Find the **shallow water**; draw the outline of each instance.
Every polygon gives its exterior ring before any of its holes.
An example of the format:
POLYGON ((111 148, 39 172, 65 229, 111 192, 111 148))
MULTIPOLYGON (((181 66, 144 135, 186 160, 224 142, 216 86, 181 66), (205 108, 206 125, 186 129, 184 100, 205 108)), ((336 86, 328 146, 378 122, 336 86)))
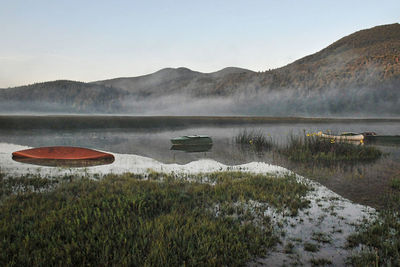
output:
MULTIPOLYGON (((264 210, 263 214, 269 216, 275 224, 278 232, 284 232, 285 236, 281 236, 282 244, 269 253, 263 258, 258 259, 249 265, 265 264, 270 265, 295 264, 307 264, 313 257, 323 257, 330 260, 335 265, 344 265, 346 259, 353 251, 345 248, 346 237, 355 231, 357 224, 361 223, 363 219, 368 219, 375 215, 375 210, 369 207, 353 203, 341 197, 325 187, 300 176, 296 176, 299 182, 307 183, 313 189, 307 193, 306 197, 310 202, 310 206, 300 211, 297 216, 291 216, 289 211, 278 211, 268 204, 251 201, 240 204, 246 206, 250 210, 263 205, 264 210), (306 252, 303 245, 308 242, 315 243, 319 248, 318 252, 306 252), (326 244, 313 240, 313 235, 324 233, 329 240, 326 244), (289 243, 294 243, 293 254, 285 253, 285 246, 289 243)), ((153 159, 136 155, 115 153, 115 160, 112 164, 83 168, 58 168, 19 163, 11 159, 10 154, 14 151, 28 148, 29 147, 4 143, 0 143, 0 160, 3 164, 2 170, 7 176, 31 174, 39 174, 43 177, 50 177, 68 175, 80 175, 90 177, 96 177, 100 174, 132 172, 138 174, 147 174, 149 170, 166 173, 173 173, 184 179, 188 179, 186 175, 202 173, 204 178, 202 182, 208 183, 207 173, 219 171, 239 171, 266 174, 273 174, 278 178, 291 173, 290 171, 282 167, 261 162, 253 162, 240 165, 228 166, 211 159, 205 159, 194 161, 184 165, 175 163, 169 164, 164 164, 153 159)))
MULTIPOLYGON (((76 116, 72 117, 37 117, 8 117, 2 116, 0 128, 0 143, 5 143, 32 147, 49 146, 80 146, 115 153, 136 155, 151 158, 163 163, 185 164, 201 159, 213 159, 221 163, 229 165, 237 165, 252 162, 262 162, 282 166, 317 180, 335 192, 358 203, 370 205, 377 207, 384 205, 382 198, 390 181, 400 168, 400 146, 377 146, 385 153, 385 157, 375 162, 345 166, 338 166, 321 171, 313 166, 300 166, 272 152, 256 152, 252 149, 235 144, 234 137, 243 130, 260 132, 270 138, 279 145, 286 143, 290 135, 302 135, 306 132, 310 133, 329 130, 334 133, 345 131, 358 132, 373 131, 379 134, 394 135, 400 135, 400 120, 352 120, 312 119, 306 120, 302 119, 256 118, 223 118, 137 117, 103 117, 99 116, 89 117, 76 116), (172 149, 170 139, 178 136, 195 134, 212 136, 213 146, 208 151, 198 152, 188 152, 172 149)), ((5 162, 0 162, 0 168, 4 168, 5 162)), ((14 166, 23 166, 21 162, 14 166)), ((126 170, 132 166, 125 166, 126 170)))
MULTIPOLYGON (((34 125, 30 125, 31 128, 24 129, 21 125, 11 128, 0 127, 0 142, 34 147, 45 146, 78 146, 118 153, 131 154, 149 157, 165 163, 178 163, 182 164, 203 158, 210 158, 226 164, 239 164, 259 160, 272 163, 271 155, 256 155, 242 149, 234 143, 234 137, 245 129, 249 131, 254 130, 272 138, 274 142, 285 143, 291 134, 301 134, 305 131, 310 133, 329 130, 333 132, 350 131, 355 132, 374 131, 378 133, 391 135, 400 134, 400 125, 399 121, 365 122, 320 122, 316 123, 310 122, 289 122, 281 121, 266 123, 235 123, 230 125, 224 122, 219 126, 219 120, 207 125, 201 123, 187 124, 178 124, 174 121, 174 125, 154 125, 146 121, 134 122, 122 128, 109 128, 104 125, 100 128, 86 128, 78 129, 67 126, 65 120, 60 120, 59 125, 55 123, 48 124, 46 128, 37 129, 34 125), (183 151, 171 150, 171 144, 170 139, 178 136, 195 134, 210 135, 213 140, 213 146, 208 152, 188 153, 183 151)), ((396 157, 400 157, 400 149, 385 147, 384 149, 389 151, 396 157)), ((90 118, 86 119, 90 122, 90 118)))

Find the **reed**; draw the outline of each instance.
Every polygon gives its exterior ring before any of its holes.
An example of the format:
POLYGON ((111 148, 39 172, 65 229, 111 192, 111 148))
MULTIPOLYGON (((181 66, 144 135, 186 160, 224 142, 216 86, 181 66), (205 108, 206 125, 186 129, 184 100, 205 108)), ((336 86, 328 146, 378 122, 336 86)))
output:
POLYGON ((390 184, 391 188, 396 190, 400 190, 400 178, 393 178, 390 182, 390 184))
POLYGON ((342 162, 367 162, 376 160, 382 156, 382 152, 378 149, 374 147, 361 144, 355 144, 343 141, 338 141, 321 138, 318 136, 305 134, 304 136, 300 136, 290 135, 287 145, 279 150, 280 153, 288 157, 289 160, 300 162, 323 162, 327 163, 342 162))
POLYGON ((397 181, 394 185, 392 180, 391 190, 388 190, 384 197, 385 201, 383 207, 379 212, 377 217, 370 220, 365 220, 361 225, 357 227, 358 231, 348 237, 348 242, 347 246, 351 248, 358 247, 363 244, 364 249, 359 253, 356 254, 349 258, 350 263, 355 266, 400 266, 400 193, 397 187, 397 181))
POLYGON ((245 129, 240 132, 236 135, 234 139, 237 144, 248 146, 253 148, 258 151, 263 150, 268 150, 272 148, 273 147, 272 138, 267 138, 261 130, 257 130, 248 131, 245 129))
MULTIPOLYGON (((353 265, 362 266, 398 266, 400 262, 400 223, 398 210, 384 210, 379 213, 379 217, 371 222, 366 222, 360 227, 358 232, 349 236, 348 241, 348 246, 351 248, 356 247, 362 244, 366 247, 363 252, 352 256, 349 260, 353 265)), ((399 201, 400 197, 396 200, 399 201)))

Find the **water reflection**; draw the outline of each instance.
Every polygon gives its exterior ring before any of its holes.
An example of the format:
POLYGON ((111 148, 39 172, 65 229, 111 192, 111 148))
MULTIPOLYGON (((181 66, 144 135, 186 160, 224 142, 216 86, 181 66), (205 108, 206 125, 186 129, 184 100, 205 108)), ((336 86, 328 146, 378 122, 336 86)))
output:
POLYGON ((205 152, 209 151, 212 147, 214 145, 210 144, 205 144, 203 145, 172 145, 170 149, 171 150, 176 150, 183 151, 189 153, 201 152, 205 152))
POLYGON ((388 146, 400 146, 400 137, 399 135, 396 135, 392 136, 374 136, 366 137, 365 142, 367 144, 375 145, 388 146))
MULTIPOLYGON (((256 151, 251 145, 243 146, 236 144, 235 137, 244 130, 260 132, 264 135, 272 138, 274 147, 284 147, 292 135, 303 135, 307 133, 328 132, 337 133, 346 131, 359 133, 373 131, 381 135, 394 136, 400 133, 400 121, 385 121, 333 122, 328 120, 324 122, 300 122, 296 123, 282 122, 259 124, 238 123, 230 125, 226 124, 220 125, 217 120, 213 126, 187 122, 179 127, 162 123, 157 128, 153 127, 154 123, 149 117, 149 122, 131 123, 131 127, 117 128, 95 128, 85 127, 81 129, 79 127, 66 129, 61 126, 66 121, 61 121, 54 131, 51 124, 48 128, 5 128, 0 126, 0 143, 6 143, 29 147, 54 146, 81 146, 114 153, 143 156, 167 164, 184 164, 203 159, 213 159, 226 165, 238 165, 253 162, 262 162, 285 167, 303 175, 317 180, 339 194, 357 202, 370 205, 376 204, 384 193, 391 180, 399 175, 400 163, 400 145, 389 145, 382 143, 372 144, 365 139, 365 146, 370 144, 380 149, 385 154, 380 160, 363 164, 337 165, 328 167, 311 164, 298 164, 277 153, 275 149, 256 151), (171 148, 170 139, 177 136, 193 135, 199 133, 213 137, 213 146, 206 150, 195 148, 171 148)), ((137 167, 137 162, 125 162, 121 158, 115 160, 113 165, 124 166, 126 171, 134 172, 137 167)), ((10 168, 9 165, 17 168, 22 166, 10 164, 11 159, 10 154, 4 155, 5 151, 0 145, 0 156, 4 156, 8 161, 0 161, 0 169, 10 168)), ((79 162, 73 166, 85 167, 94 166, 100 163, 88 162, 79 162)), ((47 161, 44 166, 72 166, 68 163, 57 162, 50 165, 47 161)))
POLYGON ((57 167, 67 168, 72 167, 76 168, 81 167, 89 167, 110 164, 114 162, 114 158, 101 159, 89 160, 76 160, 54 159, 39 159, 25 158, 13 157, 13 160, 22 163, 42 166, 57 167))

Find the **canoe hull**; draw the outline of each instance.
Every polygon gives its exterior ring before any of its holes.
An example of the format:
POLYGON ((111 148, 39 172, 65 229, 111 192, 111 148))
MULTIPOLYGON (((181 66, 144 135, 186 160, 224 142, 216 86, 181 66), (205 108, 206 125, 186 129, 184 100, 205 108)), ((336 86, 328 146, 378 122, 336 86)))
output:
POLYGON ((29 149, 18 151, 12 153, 13 159, 31 159, 54 160, 96 160, 105 159, 114 160, 114 156, 111 154, 90 149, 78 147, 58 146, 51 147, 42 147, 29 149))
POLYGON ((74 168, 85 167, 90 167, 110 164, 114 162, 114 158, 91 159, 70 160, 56 159, 45 159, 27 158, 23 158, 13 157, 13 160, 21 163, 28 164, 51 167, 66 167, 70 168, 70 167, 74 168))

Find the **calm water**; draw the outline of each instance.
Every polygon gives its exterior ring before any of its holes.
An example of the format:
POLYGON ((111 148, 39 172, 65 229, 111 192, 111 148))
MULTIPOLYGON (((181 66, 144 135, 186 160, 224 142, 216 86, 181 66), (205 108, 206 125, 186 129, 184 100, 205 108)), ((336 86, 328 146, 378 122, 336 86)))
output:
MULTIPOLYGON (((125 154, 133 154, 152 158, 163 163, 175 163, 184 164, 203 158, 211 158, 228 165, 234 165, 257 161, 283 166, 299 172, 299 167, 292 163, 286 161, 273 153, 257 153, 251 150, 241 148, 234 141, 234 137, 243 130, 252 131, 259 131, 273 139, 275 143, 284 144, 291 134, 297 135, 305 132, 314 132, 331 130, 333 132, 349 131, 356 132, 373 131, 380 134, 393 135, 400 135, 400 121, 372 121, 306 122, 291 122, 277 121, 265 123, 248 123, 244 121, 240 123, 222 123, 217 119, 211 123, 192 123, 180 124, 175 120, 173 125, 154 123, 151 117, 147 120, 142 118, 139 122, 134 119, 130 126, 118 127, 84 127, 80 129, 76 127, 68 127, 68 118, 56 122, 48 123, 47 127, 36 128, 33 124, 27 129, 20 125, 16 127, 0 127, 0 142, 33 147, 46 146, 78 146, 125 154), (188 153, 184 151, 171 150, 171 138, 192 134, 210 135, 213 140, 213 146, 209 151, 188 153)), ((388 154, 385 158, 377 162, 364 165, 329 170, 329 175, 323 175, 319 181, 341 195, 363 204, 375 204, 370 195, 379 195, 392 174, 399 170, 400 162, 400 146, 379 146, 379 148, 388 154)), ((0 167, 4 163, 0 162, 0 167)))
MULTIPOLYGON (((251 131, 252 130, 259 131, 268 136, 278 143, 285 143, 290 134, 296 135, 305 132, 314 132, 330 130, 334 132, 349 131, 357 132, 374 131, 378 133, 391 135, 400 134, 400 122, 354 122, 348 123, 344 122, 332 123, 284 123, 280 122, 260 124, 239 124, 217 126, 218 122, 211 126, 197 124, 181 126, 168 126, 154 127, 145 123, 132 125, 128 128, 101 128, 79 129, 61 129, 53 130, 57 125, 51 125, 46 129, 0 129, 0 142, 36 147, 41 146, 79 146, 119 153, 134 154, 153 158, 164 163, 187 163, 200 158, 211 158, 226 164, 240 164, 260 159, 260 155, 249 151, 245 151, 234 143, 234 137, 243 130, 251 131), (214 145, 208 152, 188 153, 181 151, 171 150, 171 144, 170 139, 177 136, 199 134, 212 136, 214 145)), ((398 156, 399 149, 386 147, 385 150, 389 150, 398 156)), ((263 155, 263 161, 271 161, 267 155, 263 155)))

